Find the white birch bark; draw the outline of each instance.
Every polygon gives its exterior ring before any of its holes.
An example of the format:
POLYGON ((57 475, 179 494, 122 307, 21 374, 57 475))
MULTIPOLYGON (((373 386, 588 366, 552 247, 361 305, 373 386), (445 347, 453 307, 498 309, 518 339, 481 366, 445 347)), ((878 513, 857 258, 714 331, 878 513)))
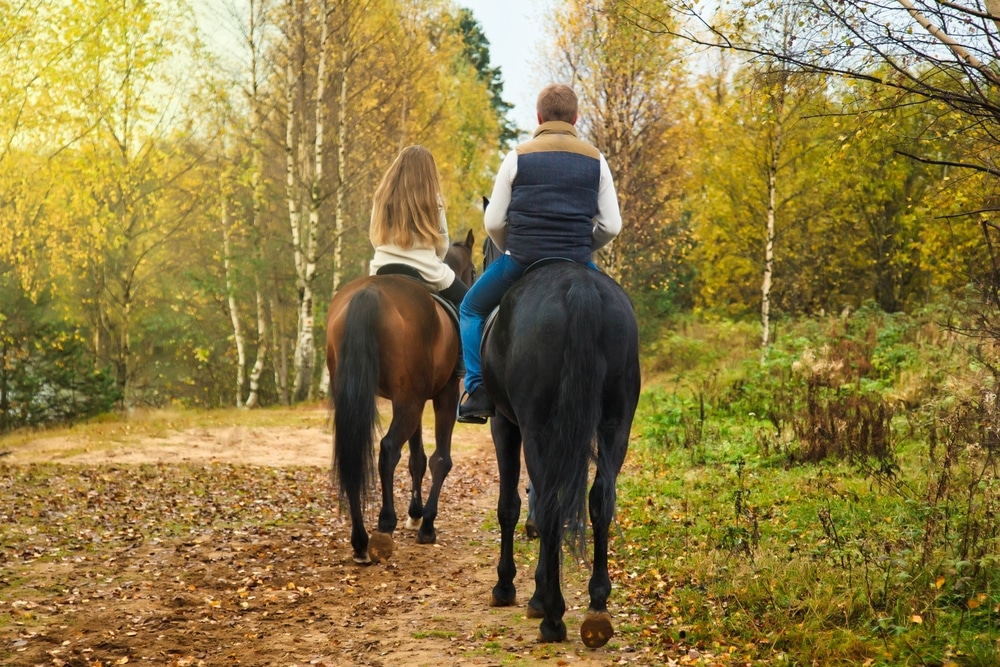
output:
MULTIPOLYGON (((220 213, 223 236, 223 264, 228 306, 234 334, 234 339, 237 355, 237 364, 234 390, 235 404, 237 408, 244 407, 243 398, 243 393, 246 377, 246 345, 241 323, 239 307, 236 297, 232 265, 231 235, 230 231, 231 223, 224 183, 220 187, 220 213)), ((225 179, 224 174, 219 181, 225 179)))
POLYGON ((781 147, 781 118, 776 119, 775 132, 769 157, 768 172, 768 201, 765 228, 765 241, 764 264, 761 292, 762 296, 761 309, 762 336, 761 341, 761 363, 765 361, 766 351, 770 343, 770 299, 774 260, 774 248, 776 205, 778 163, 781 147))
POLYGON ((771 292, 774 264, 774 245, 776 230, 776 214, 780 161, 783 148, 786 117, 784 116, 789 83, 786 75, 779 75, 767 96, 770 114, 773 118, 773 124, 768 143, 767 184, 768 200, 765 223, 765 239, 764 262, 761 291, 761 322, 762 326, 761 345, 761 363, 765 362, 767 350, 771 342, 770 331, 771 292))
POLYGON ((298 298, 298 316, 294 364, 295 380, 294 394, 298 395, 301 379, 299 356, 303 336, 302 299, 304 268, 302 234, 303 218, 300 185, 303 181, 300 162, 302 136, 300 118, 303 111, 298 101, 304 84, 303 59, 299 53, 304 47, 301 43, 305 38, 301 23, 300 9, 296 0, 288 0, 286 4, 288 25, 288 56, 286 66, 286 128, 285 139, 286 161, 286 193, 298 298))
POLYGON ((321 4, 322 24, 317 66, 314 105, 314 129, 311 176, 308 195, 308 215, 305 226, 297 236, 300 247, 296 249, 296 266, 299 298, 298 309, 298 327, 295 355, 294 401, 312 399, 314 386, 312 380, 316 356, 314 300, 314 285, 317 267, 317 254, 320 208, 323 200, 322 189, 325 125, 325 108, 324 101, 327 73, 327 46, 329 33, 327 4, 324 0, 321 4))
POLYGON ((260 381, 264 368, 269 346, 266 314, 264 310, 264 297, 260 285, 259 280, 255 280, 256 285, 255 294, 257 329, 257 353, 254 365, 249 374, 249 390, 246 404, 247 408, 257 407, 260 401, 259 397, 260 381))
POLYGON ((267 19, 268 5, 267 0, 250 0, 250 17, 246 37, 250 54, 250 87, 247 93, 251 109, 251 126, 249 130, 250 137, 252 201, 249 225, 252 234, 253 254, 255 260, 254 275, 255 297, 255 310, 257 325, 257 346, 255 362, 249 374, 249 390, 246 402, 248 408, 256 407, 260 401, 259 393, 260 383, 269 349, 269 342, 262 279, 260 273, 264 265, 261 232, 261 215, 264 200, 263 177, 263 146, 261 138, 264 124, 260 86, 261 51, 258 41, 267 19))

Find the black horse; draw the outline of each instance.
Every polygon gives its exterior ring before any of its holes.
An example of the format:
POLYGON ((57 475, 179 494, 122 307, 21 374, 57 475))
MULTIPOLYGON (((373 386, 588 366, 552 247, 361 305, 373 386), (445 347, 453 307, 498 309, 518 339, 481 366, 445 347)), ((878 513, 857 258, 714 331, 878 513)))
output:
POLYGON ((483 343, 483 381, 497 408, 491 426, 500 474, 498 517, 502 533, 498 580, 489 601, 492 606, 515 605, 513 538, 521 504, 518 488, 522 449, 536 503, 535 520, 540 539, 534 593, 528 604, 528 617, 542 618, 540 630, 542 641, 563 641, 566 637, 565 604, 560 585, 562 542, 566 526, 582 526, 590 463, 596 460, 596 474, 589 493, 589 514, 593 532, 593 569, 589 586, 590 604, 581 628, 581 637, 588 647, 602 647, 614 633, 606 602, 611 590, 607 559, 609 529, 616 502, 616 480, 626 455, 630 429, 640 390, 637 325, 632 304, 620 286, 605 274, 574 262, 558 261, 529 271, 503 297, 495 323, 483 343))

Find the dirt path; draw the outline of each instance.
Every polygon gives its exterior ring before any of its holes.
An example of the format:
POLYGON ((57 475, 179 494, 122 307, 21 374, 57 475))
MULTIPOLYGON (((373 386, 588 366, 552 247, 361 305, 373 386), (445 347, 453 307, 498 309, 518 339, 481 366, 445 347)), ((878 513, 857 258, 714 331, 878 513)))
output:
MULTIPOLYGON (((429 665, 572 665, 649 664, 620 637, 596 652, 582 645, 577 630, 587 603, 585 571, 569 565, 564 581, 570 642, 554 645, 537 643, 537 621, 525 618, 524 608, 491 609, 486 602, 494 581, 499 538, 495 517, 497 479, 488 427, 457 425, 454 441, 454 467, 445 484, 435 546, 418 545, 404 529, 396 532, 395 553, 387 563, 361 568, 350 560, 349 523, 329 495, 330 434, 327 427, 312 425, 304 428, 223 426, 164 433, 161 437, 128 439, 96 447, 67 438, 40 438, 12 447, 1 460, 10 495, 32 475, 45 475, 45 487, 56 494, 35 512, 52 512, 41 531, 15 519, 32 502, 15 499, 0 507, 0 521, 13 520, 2 537, 13 546, 0 549, 0 663, 20 665, 85 665, 89 667, 136 663, 162 665, 429 665), (144 538, 146 527, 201 511, 204 527, 179 536, 144 538), (63 506, 103 513, 105 528, 43 528, 69 519, 63 506), (254 522, 252 511, 280 517, 264 529, 254 522), (33 463, 55 461, 67 465, 37 467, 33 463)), ((535 545, 518 532, 518 589, 522 604, 531 595, 535 545)), ((404 459, 396 471, 396 510, 404 515, 409 491, 404 459)), ((611 603, 619 625, 629 621, 611 603)))

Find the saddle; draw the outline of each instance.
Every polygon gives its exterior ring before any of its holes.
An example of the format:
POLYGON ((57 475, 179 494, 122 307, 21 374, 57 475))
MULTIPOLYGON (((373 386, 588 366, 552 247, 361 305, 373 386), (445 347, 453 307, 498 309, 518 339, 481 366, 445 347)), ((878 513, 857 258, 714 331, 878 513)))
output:
POLYGON ((414 280, 427 288, 431 297, 442 306, 455 326, 457 331, 460 331, 460 326, 459 313, 452 303, 440 296, 428 282, 424 280, 418 271, 413 267, 405 264, 397 263, 391 263, 381 267, 376 271, 376 275, 397 275, 406 277, 414 280))
MULTIPOLYGON (((548 265, 563 262, 572 262, 573 260, 561 257, 547 257, 537 260, 529 265, 519 280, 533 271, 548 265)), ((492 329, 500 309, 498 304, 491 312, 485 320, 483 334, 480 347, 481 355, 485 348, 485 344, 492 329)))

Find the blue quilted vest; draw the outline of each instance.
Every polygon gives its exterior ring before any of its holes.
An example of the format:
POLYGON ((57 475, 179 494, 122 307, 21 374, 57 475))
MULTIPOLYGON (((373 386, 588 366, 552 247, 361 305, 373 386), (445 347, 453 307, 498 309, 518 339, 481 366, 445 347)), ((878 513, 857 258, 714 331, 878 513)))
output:
POLYGON ((517 170, 512 187, 511 200, 507 213, 508 225, 506 245, 512 259, 521 264, 528 264, 546 257, 562 257, 581 263, 590 262, 594 218, 596 214, 600 179, 600 154, 597 149, 576 136, 575 128, 569 123, 554 121, 540 125, 533 138, 517 147, 517 170))

